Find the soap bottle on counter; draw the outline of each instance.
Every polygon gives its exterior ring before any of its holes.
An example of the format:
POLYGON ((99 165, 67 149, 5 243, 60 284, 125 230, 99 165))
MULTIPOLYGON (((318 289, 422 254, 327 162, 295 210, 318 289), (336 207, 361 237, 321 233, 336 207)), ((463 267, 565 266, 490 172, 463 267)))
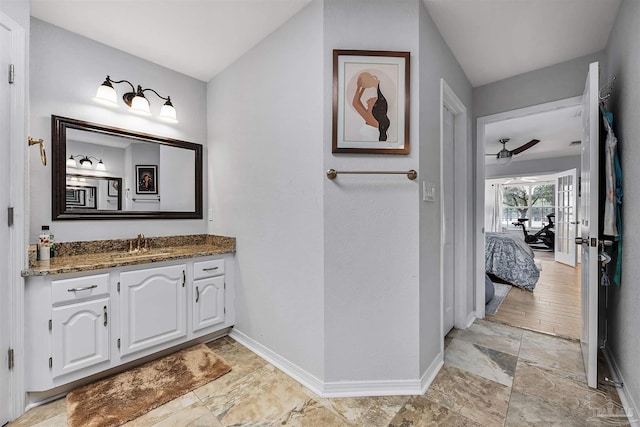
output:
POLYGON ((49 235, 50 249, 50 258, 54 258, 55 254, 54 239, 54 234, 50 233, 49 235))
POLYGON ((43 224, 41 233, 39 237, 39 242, 38 246, 39 254, 39 261, 46 261, 50 259, 50 241, 49 226, 43 224))

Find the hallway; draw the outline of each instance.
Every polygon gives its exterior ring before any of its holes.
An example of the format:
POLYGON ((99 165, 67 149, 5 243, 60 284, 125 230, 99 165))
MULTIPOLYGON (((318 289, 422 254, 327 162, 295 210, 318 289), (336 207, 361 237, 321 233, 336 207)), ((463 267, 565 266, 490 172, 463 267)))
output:
MULTIPOLYGON (((202 426, 259 425, 340 427, 345 426, 512 426, 517 427, 543 425, 582 426, 628 425, 615 389, 607 385, 600 385, 600 391, 586 387, 580 347, 576 342, 477 319, 467 330, 453 330, 445 340, 445 363, 425 395, 352 398, 320 398, 229 337, 210 342, 209 346, 232 365, 233 370, 228 374, 154 410, 125 425, 132 426, 202 426)), ((33 409, 9 426, 66 426, 65 398, 33 409)), ((603 362, 600 367, 601 377, 607 373, 603 362)))

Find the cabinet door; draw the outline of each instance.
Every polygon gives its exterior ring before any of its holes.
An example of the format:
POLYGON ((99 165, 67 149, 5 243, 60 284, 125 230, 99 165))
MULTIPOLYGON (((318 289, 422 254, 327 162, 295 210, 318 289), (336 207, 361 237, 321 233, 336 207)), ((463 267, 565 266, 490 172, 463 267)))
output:
POLYGON ((120 296, 121 306, 121 345, 120 350, 122 355, 130 354, 150 347, 186 336, 186 310, 185 265, 178 265, 125 272, 120 274, 121 284, 120 296))
POLYGON ((97 300, 89 301, 53 308, 52 317, 52 370, 53 378, 98 364, 109 360, 109 329, 108 318, 110 310, 109 299, 104 298, 97 300))
POLYGON ((224 322, 224 297, 225 285, 224 276, 211 277, 213 278, 202 279, 194 281, 193 302, 193 320, 192 327, 194 332, 224 322))

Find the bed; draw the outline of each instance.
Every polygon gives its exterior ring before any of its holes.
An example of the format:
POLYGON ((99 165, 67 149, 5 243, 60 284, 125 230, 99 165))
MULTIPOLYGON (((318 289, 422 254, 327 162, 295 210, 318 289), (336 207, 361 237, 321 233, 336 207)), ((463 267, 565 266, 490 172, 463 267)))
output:
POLYGON ((534 260, 534 254, 532 249, 522 240, 507 233, 486 233, 485 238, 485 268, 486 272, 514 285, 527 290, 533 291, 540 275, 540 272, 534 260))

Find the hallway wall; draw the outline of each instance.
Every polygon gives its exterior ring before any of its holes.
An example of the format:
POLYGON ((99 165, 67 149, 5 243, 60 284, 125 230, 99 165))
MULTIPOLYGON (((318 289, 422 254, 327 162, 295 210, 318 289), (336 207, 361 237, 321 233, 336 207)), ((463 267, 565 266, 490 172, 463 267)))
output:
POLYGON ((624 225, 623 236, 622 280, 620 287, 612 286, 610 290, 610 303, 609 346, 624 378, 624 390, 635 403, 636 421, 640 420, 640 370, 637 365, 640 352, 640 334, 637 329, 640 324, 640 265, 637 261, 640 257, 640 235, 636 232, 640 227, 640 170, 637 165, 640 158, 640 121, 638 116, 640 97, 640 38, 637 33, 640 26, 640 3, 636 0, 624 0, 621 4, 607 48, 607 68, 602 82, 616 76, 616 83, 609 106, 614 115, 614 130, 618 139, 618 145, 622 168, 625 194, 622 211, 624 225))

